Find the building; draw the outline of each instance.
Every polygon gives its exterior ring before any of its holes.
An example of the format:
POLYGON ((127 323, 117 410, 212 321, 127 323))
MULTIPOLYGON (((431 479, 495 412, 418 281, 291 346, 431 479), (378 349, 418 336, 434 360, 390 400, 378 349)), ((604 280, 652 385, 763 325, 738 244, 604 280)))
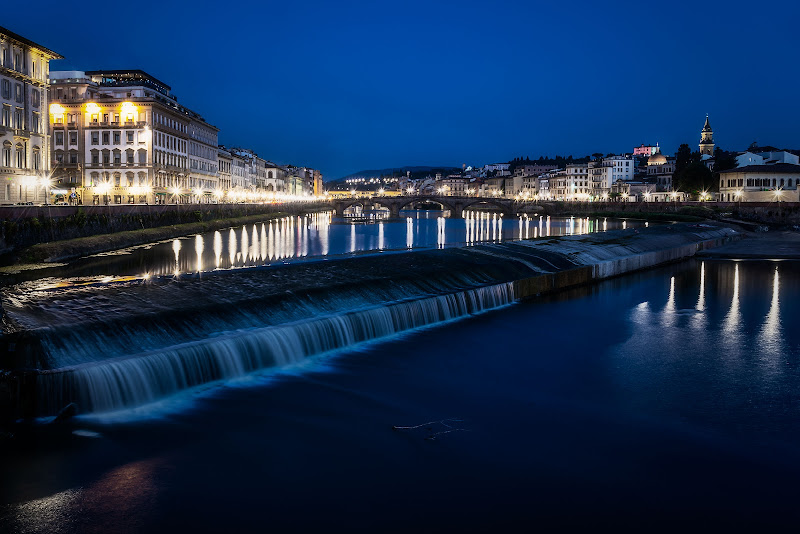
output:
MULTIPOLYGON (((3 178, 3 185, 0 189, 0 204, 12 204, 20 202, 44 203, 51 200, 50 160, 51 138, 48 132, 47 116, 48 112, 49 61, 64 57, 49 49, 0 26, 0 174, 3 178)), ((66 197, 59 194, 59 199, 66 197)))
POLYGON ((785 201, 798 202, 798 183, 800 179, 800 165, 785 163, 753 165, 726 170, 720 172, 720 187, 719 200, 727 202, 741 201, 766 202, 785 201))
POLYGON ((647 178, 655 180, 656 190, 660 192, 672 191, 673 187, 673 178, 676 166, 676 158, 670 158, 663 155, 660 150, 647 159, 647 178))
MULTIPOLYGON (((218 171, 218 175, 219 193, 226 193, 232 189, 232 165, 233 159, 232 154, 223 146, 218 147, 218 163, 217 167, 218 171)), ((223 195, 217 194, 218 198, 223 195)))
POLYGON ((796 165, 800 164, 800 156, 787 151, 768 148, 761 149, 751 146, 749 150, 737 156, 736 159, 738 168, 750 165, 756 165, 784 163, 792 164, 796 165))
POLYGON ((520 165, 514 168, 514 176, 537 176, 543 173, 552 171, 557 169, 559 167, 556 165, 533 164, 535 165, 520 165))
POLYGON ((699 149, 701 156, 707 156, 713 159, 715 144, 713 140, 713 130, 711 129, 708 114, 705 123, 701 133, 701 140, 699 145, 699 149))
POLYGON ((286 193, 286 185, 287 169, 269 161, 267 161, 265 165, 266 176, 265 185, 265 191, 268 193, 286 193))
POLYGON ((77 193, 77 201, 84 204, 175 203, 216 202, 219 185, 217 175, 219 151, 217 141, 218 129, 208 123, 198 114, 180 105, 168 85, 140 70, 111 70, 107 71, 63 71, 51 73, 51 95, 50 117, 53 139, 53 178, 77 193))
POLYGON ((511 173, 509 172, 510 164, 508 163, 495 163, 493 164, 488 164, 483 166, 483 171, 485 176, 489 176, 490 172, 494 176, 507 176, 511 173))
POLYGON ((573 163, 566 166, 566 195, 569 200, 583 199, 588 199, 590 192, 590 184, 588 176, 588 163, 573 163))
POLYGON ((593 160, 588 163, 587 170, 589 189, 589 195, 596 200, 607 198, 611 191, 612 185, 619 180, 624 181, 632 181, 635 173, 635 161, 633 156, 626 156, 610 156, 605 158, 593 160))
POLYGON ((642 144, 638 147, 634 147, 633 151, 633 155, 645 158, 648 158, 660 151, 660 149, 657 143, 655 146, 642 144))
POLYGON ((435 181, 435 189, 437 193, 447 196, 464 196, 466 192, 468 180, 460 175, 454 174, 435 181))

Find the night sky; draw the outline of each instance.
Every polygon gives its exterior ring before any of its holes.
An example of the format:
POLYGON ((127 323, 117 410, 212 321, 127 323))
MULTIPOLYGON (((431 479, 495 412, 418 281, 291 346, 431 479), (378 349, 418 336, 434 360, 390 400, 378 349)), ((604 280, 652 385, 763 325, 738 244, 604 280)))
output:
POLYGON ((629 152, 641 143, 658 143, 670 154, 684 141, 696 148, 706 112, 710 114, 717 147, 741 150, 753 142, 800 149, 798 4, 794 2, 747 3, 727 2, 466 2, 323 2, 314 0, 301 2, 108 2, 104 3, 40 2, 45 16, 15 16, 0 24, 65 56, 64 60, 51 62, 51 70, 143 69, 172 86, 180 101, 220 128, 220 144, 249 147, 268 160, 318 167, 329 180, 363 169, 419 165, 476 165, 526 156, 629 152))

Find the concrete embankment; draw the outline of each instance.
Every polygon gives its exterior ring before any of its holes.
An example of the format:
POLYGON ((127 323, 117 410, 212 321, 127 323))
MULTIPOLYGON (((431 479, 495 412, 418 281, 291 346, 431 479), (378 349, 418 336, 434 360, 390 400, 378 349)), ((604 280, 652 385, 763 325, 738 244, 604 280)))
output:
POLYGON ((6 288, 0 295, 4 312, 0 356, 0 378, 0 422, 39 415, 35 393, 38 373, 58 373, 79 359, 82 364, 102 362, 104 358, 129 355, 131 350, 157 352, 167 346, 200 342, 224 332, 300 323, 320 317, 445 295, 500 284, 513 284, 513 298, 524 299, 675 261, 738 239, 742 234, 730 228, 709 224, 675 224, 594 234, 478 245, 469 247, 393 254, 389 253, 342 259, 172 277, 60 288, 6 288))
POLYGON ((792 231, 771 231, 767 232, 748 232, 744 234, 742 239, 719 247, 698 252, 698 256, 720 259, 777 259, 800 260, 800 232, 792 231))

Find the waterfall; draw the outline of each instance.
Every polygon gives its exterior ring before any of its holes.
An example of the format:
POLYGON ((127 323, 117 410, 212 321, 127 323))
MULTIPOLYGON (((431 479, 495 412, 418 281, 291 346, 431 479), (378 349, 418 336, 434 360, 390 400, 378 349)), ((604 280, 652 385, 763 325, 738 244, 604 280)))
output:
POLYGON ((100 413, 144 405, 192 387, 215 381, 234 378, 260 369, 290 365, 312 356, 347 348, 355 344, 376 340, 414 329, 456 319, 512 303, 514 299, 513 283, 504 283, 446 294, 399 301, 270 326, 235 330, 212 337, 137 354, 79 364, 41 372, 36 380, 40 415, 52 415, 71 401, 77 403, 82 413, 100 413))

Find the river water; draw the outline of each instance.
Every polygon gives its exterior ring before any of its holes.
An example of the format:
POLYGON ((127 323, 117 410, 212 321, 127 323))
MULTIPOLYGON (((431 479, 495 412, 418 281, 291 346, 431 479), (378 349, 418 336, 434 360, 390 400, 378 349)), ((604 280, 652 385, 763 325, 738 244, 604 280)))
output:
POLYGON ((183 274, 335 258, 349 255, 466 246, 482 243, 499 242, 529 238, 583 234, 647 226, 648 222, 632 219, 553 217, 502 217, 495 213, 467 211, 464 219, 448 219, 442 211, 402 211, 400 220, 388 220, 388 211, 369 211, 352 210, 343 218, 334 218, 331 213, 321 213, 300 217, 286 217, 264 223, 252 224, 98 254, 64 264, 37 270, 0 274, 0 286, 22 281, 42 279, 46 285, 108 281, 126 277, 161 276, 179 276, 183 274))
POLYGON ((19 532, 330 531, 372 532, 513 531, 615 528, 638 531, 791 529, 800 518, 795 487, 800 473, 800 334, 794 323, 800 309, 800 269, 797 262, 691 260, 418 330, 203 389, 169 399, 172 409, 112 416, 81 416, 59 431, 41 431, 0 457, 0 530, 19 532))

